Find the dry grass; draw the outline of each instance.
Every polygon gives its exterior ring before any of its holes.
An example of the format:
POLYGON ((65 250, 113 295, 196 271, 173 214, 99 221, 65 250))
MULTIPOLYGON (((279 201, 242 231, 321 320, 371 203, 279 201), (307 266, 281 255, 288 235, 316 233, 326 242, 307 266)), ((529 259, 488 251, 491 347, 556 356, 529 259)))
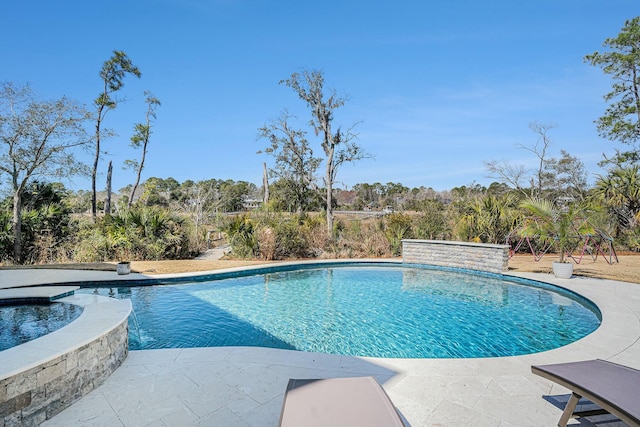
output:
POLYGON ((149 275, 160 274, 181 273, 206 271, 237 267, 265 264, 268 261, 246 260, 167 260, 163 261, 135 261, 131 262, 132 271, 149 275))
MULTIPOLYGON (((594 261, 590 256, 585 256, 580 263, 574 265, 574 275, 616 280, 636 283, 640 283, 640 255, 625 255, 618 255, 619 263, 608 264, 601 255, 594 261)), ((550 273, 552 268, 552 262, 559 259, 553 255, 546 255, 536 263, 531 255, 519 255, 512 258, 509 262, 509 269, 514 271, 550 273)))
MULTIPOLYGON (((266 261, 226 260, 167 260, 165 261, 135 261, 131 263, 132 271, 150 275, 159 274, 197 272, 264 264, 266 261)), ((595 261, 588 257, 583 258, 580 264, 574 265, 574 274, 576 275, 640 283, 640 255, 619 255, 619 262, 609 265, 601 256, 595 261)), ((519 255, 509 260, 509 269, 513 271, 551 273, 551 262, 558 259, 552 255, 547 255, 538 262, 534 261, 531 255, 519 255)), ((64 268, 94 270, 110 270, 115 271, 115 263, 88 263, 84 264, 47 264, 35 266, 3 267, 1 268, 64 268)))
MULTIPOLYGON (((619 262, 610 265, 601 256, 595 261, 588 257, 583 258, 580 264, 574 265, 574 275, 625 281, 627 282, 640 283, 640 255, 619 255, 619 262)), ((219 260, 185 260, 181 261, 154 261, 132 262, 132 270, 142 273, 151 274, 178 273, 204 271, 243 266, 261 264, 265 261, 219 260)), ((509 262, 509 269, 513 271, 551 273, 551 263, 558 258, 549 254, 536 263, 531 255, 519 255, 512 258, 509 262)))

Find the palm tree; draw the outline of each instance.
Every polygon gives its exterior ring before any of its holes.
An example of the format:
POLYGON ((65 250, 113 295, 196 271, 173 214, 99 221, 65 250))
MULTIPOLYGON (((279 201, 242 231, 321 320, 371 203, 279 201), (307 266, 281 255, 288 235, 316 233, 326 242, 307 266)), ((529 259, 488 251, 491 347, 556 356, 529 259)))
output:
POLYGON ((626 228, 632 228, 640 219, 640 165, 632 165, 634 166, 620 167, 610 171, 606 177, 600 176, 597 181, 594 194, 596 198, 610 208, 617 218, 619 226, 617 233, 618 235, 620 231, 619 227, 626 228))
POLYGON ((594 213, 594 208, 586 203, 572 203, 565 206, 559 206, 546 199, 534 198, 522 201, 520 206, 527 213, 521 233, 525 237, 536 237, 546 243, 551 244, 559 255, 559 262, 565 262, 565 253, 572 251, 572 242, 583 236, 596 233, 588 218, 594 213))

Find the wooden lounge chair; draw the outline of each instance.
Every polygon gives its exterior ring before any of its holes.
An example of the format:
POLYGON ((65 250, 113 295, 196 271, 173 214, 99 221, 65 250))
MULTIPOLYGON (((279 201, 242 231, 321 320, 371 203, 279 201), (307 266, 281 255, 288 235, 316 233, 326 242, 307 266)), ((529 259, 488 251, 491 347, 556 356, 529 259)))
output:
POLYGON ((640 426, 640 371, 629 367, 602 360, 591 360, 568 363, 536 366, 531 367, 533 373, 557 383, 570 390, 572 394, 557 425, 561 427, 565 427, 571 417, 582 417, 610 413, 631 426, 640 426), (603 409, 592 411, 574 412, 578 402, 583 397, 603 409))
POLYGON ((374 427, 378 426, 391 427, 396 426, 401 427, 405 425, 384 390, 373 377, 356 377, 354 378, 307 379, 290 379, 285 394, 280 419, 279 426, 284 427, 298 426, 313 427, 347 426, 354 427, 361 426, 374 427))

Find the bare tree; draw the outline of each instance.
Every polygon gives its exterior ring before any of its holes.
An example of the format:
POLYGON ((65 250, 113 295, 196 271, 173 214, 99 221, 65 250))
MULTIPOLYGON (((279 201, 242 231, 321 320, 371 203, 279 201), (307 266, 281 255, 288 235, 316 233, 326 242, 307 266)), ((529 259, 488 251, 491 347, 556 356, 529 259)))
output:
POLYGON ((292 117, 286 110, 281 116, 270 124, 259 129, 259 136, 269 141, 269 146, 264 149, 264 153, 271 155, 275 160, 275 166, 271 170, 271 175, 289 183, 294 197, 293 204, 298 212, 306 211, 308 194, 310 190, 318 191, 315 179, 315 174, 323 159, 313 156, 313 151, 306 137, 306 132, 292 128, 288 122, 292 117))
POLYGON ((66 98, 52 101, 37 101, 29 86, 16 86, 10 83, 3 83, 0 87, 0 171, 8 175, 13 197, 13 217, 12 224, 14 240, 13 256, 15 262, 22 262, 21 227, 22 197, 26 187, 33 177, 59 177, 72 175, 85 171, 84 165, 76 160, 72 149, 90 143, 83 126, 90 114, 83 108, 66 98))
POLYGON ((528 176, 527 168, 523 165, 515 165, 504 160, 499 161, 497 160, 492 160, 490 161, 485 161, 484 164, 489 173, 489 177, 496 179, 500 182, 506 183, 518 191, 524 194, 527 194, 526 188, 524 182, 528 176))
POLYGON ((325 172, 324 178, 327 226, 329 235, 333 235, 333 223, 332 190, 337 176, 337 172, 340 166, 345 163, 358 161, 369 156, 354 141, 357 135, 352 132, 355 125, 345 131, 339 128, 334 132, 332 128, 335 110, 344 105, 348 98, 338 96, 334 90, 325 93, 323 72, 315 70, 305 70, 300 73, 293 73, 290 78, 280 82, 294 90, 301 100, 305 102, 311 111, 312 118, 310 123, 314 130, 316 135, 321 137, 321 146, 324 152, 325 172))
POLYGON ((546 169, 548 161, 547 151, 553 142, 547 133, 558 125, 554 123, 549 123, 545 124, 537 122, 531 122, 529 128, 539 136, 534 144, 530 146, 522 144, 517 144, 517 147, 533 153, 537 159, 537 167, 532 170, 521 164, 513 164, 509 162, 493 160, 484 162, 485 166, 489 172, 489 177, 496 179, 509 185, 524 195, 536 197, 541 194, 549 178, 546 169))
POLYGON ((559 126, 555 123, 549 123, 545 124, 537 122, 533 122, 529 124, 529 128, 538 135, 536 142, 533 146, 526 146, 522 144, 518 144, 519 147, 532 153, 537 157, 538 165, 534 172, 534 175, 531 179, 531 186, 532 196, 536 197, 540 196, 546 183, 545 168, 547 157, 547 152, 552 143, 552 141, 548 135, 548 131, 559 126))

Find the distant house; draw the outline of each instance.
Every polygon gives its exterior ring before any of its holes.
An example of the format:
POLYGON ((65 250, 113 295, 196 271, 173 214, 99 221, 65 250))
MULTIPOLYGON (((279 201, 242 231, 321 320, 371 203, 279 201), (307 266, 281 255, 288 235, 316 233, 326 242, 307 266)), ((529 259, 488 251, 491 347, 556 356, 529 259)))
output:
POLYGON ((243 210, 248 211, 259 209, 262 205, 264 201, 257 199, 245 199, 242 204, 243 208, 243 210))

